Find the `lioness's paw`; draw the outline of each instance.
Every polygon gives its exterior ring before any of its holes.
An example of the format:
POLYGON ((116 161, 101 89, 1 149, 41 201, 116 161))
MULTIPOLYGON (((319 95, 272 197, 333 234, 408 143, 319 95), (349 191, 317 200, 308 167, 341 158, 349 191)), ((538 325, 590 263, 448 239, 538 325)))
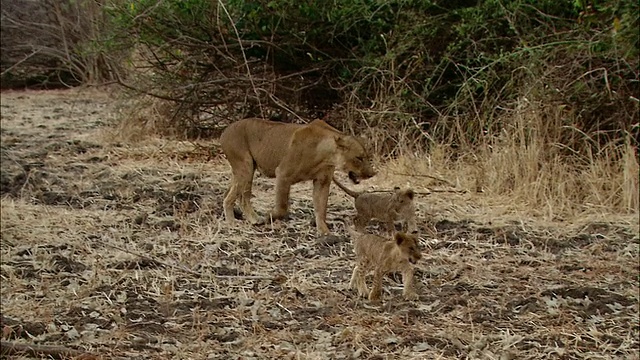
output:
POLYGON ((236 207, 234 207, 233 210, 233 217, 238 220, 243 220, 244 218, 242 210, 236 207))
POLYGON ((381 295, 379 292, 375 291, 371 291, 369 294, 368 299, 370 301, 373 303, 377 303, 381 302, 381 295))
POLYGON ((261 217, 257 217, 251 220, 250 223, 253 225, 263 225, 267 222, 265 217, 259 216, 261 217))

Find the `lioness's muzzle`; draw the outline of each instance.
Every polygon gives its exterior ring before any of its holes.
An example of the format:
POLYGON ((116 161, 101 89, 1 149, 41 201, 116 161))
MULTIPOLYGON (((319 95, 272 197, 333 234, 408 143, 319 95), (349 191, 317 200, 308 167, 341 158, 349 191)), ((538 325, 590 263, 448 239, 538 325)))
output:
POLYGON ((373 177, 376 173, 374 170, 360 174, 356 174, 355 172, 351 171, 348 172, 348 176, 351 181, 355 184, 359 184, 360 180, 365 179, 367 179, 373 177))
POLYGON ((353 171, 349 171, 348 176, 351 181, 355 184, 359 184, 360 180, 359 180, 357 175, 353 171))

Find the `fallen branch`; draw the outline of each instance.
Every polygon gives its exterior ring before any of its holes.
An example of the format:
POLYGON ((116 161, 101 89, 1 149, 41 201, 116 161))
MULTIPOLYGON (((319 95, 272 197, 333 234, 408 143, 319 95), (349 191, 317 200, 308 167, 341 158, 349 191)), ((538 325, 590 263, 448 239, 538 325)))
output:
POLYGON ((21 64, 29 59, 38 53, 41 50, 33 50, 31 54, 28 55, 22 59, 18 61, 14 64, 5 70, 0 74, 1 75, 3 76, 9 72, 13 69, 17 67, 21 64))
POLYGON ((44 356, 56 359, 67 359, 71 357, 75 359, 90 360, 104 359, 103 356, 86 352, 65 347, 64 346, 50 345, 23 344, 6 341, 1 341, 0 354, 4 356, 20 355, 24 355, 32 357, 39 357, 44 356))

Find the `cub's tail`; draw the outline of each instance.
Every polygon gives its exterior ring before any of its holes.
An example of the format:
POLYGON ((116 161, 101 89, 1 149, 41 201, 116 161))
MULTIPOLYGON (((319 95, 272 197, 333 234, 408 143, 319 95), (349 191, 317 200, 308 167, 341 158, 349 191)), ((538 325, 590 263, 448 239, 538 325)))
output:
POLYGON ((359 193, 349 189, 344 185, 337 180, 335 176, 333 176, 333 182, 346 193, 352 197, 355 198, 359 196, 360 195, 359 193))

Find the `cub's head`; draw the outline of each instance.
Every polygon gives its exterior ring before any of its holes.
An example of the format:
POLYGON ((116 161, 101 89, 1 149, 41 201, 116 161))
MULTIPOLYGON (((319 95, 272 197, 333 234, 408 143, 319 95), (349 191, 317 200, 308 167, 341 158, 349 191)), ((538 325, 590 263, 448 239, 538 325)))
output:
POLYGON ((419 245, 417 236, 412 234, 412 235, 407 234, 403 232, 397 232, 394 237, 397 245, 399 248, 403 257, 407 259, 411 264, 416 264, 421 258, 421 249, 419 245))
POLYGON ((353 183, 358 184, 363 179, 367 179, 375 175, 376 173, 373 167, 371 155, 360 140, 352 136, 343 136, 336 137, 336 144, 342 160, 342 169, 349 177, 353 183))
POLYGON ((415 192, 411 189, 402 189, 396 186, 394 189, 393 199, 394 205, 394 209, 399 212, 406 209, 411 208, 414 200, 415 192))

